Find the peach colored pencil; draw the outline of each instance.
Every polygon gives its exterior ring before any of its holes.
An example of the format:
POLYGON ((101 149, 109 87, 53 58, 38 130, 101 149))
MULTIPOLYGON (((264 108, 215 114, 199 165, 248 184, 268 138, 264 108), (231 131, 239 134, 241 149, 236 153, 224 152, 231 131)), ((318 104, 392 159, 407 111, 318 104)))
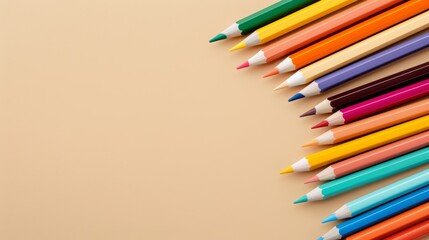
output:
POLYGON ((363 1, 336 14, 330 15, 326 18, 285 37, 265 47, 252 57, 238 67, 238 69, 256 65, 268 63, 287 55, 299 49, 317 41, 325 37, 382 11, 398 3, 403 2, 403 0, 366 0, 368 1, 363 1))
POLYGON ((334 144, 346 141, 372 132, 404 122, 424 115, 429 114, 429 97, 412 103, 395 109, 354 122, 349 124, 340 126, 327 131, 304 145, 302 146, 325 145, 334 144))
POLYGON ((320 172, 305 182, 306 183, 321 181, 327 181, 335 179, 374 165, 408 153, 424 147, 429 146, 429 131, 427 131, 422 133, 400 140, 370 151, 366 152, 331 165, 320 172))

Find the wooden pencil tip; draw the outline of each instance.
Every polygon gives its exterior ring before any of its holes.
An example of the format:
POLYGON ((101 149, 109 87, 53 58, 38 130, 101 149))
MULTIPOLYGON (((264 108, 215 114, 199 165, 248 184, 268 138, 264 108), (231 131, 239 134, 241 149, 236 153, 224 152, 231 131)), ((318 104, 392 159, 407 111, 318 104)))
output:
POLYGON ((315 146, 319 145, 317 141, 314 139, 302 145, 301 147, 315 146))
POLYGON ((312 129, 323 127, 329 126, 329 122, 325 120, 321 122, 312 127, 312 129))
POLYGON ((293 172, 294 171, 292 166, 290 166, 286 168, 281 171, 280 174, 284 174, 293 172))
POLYGON ((229 50, 231 52, 236 50, 241 49, 246 47, 246 43, 243 41, 239 43, 233 47, 229 50))
POLYGON ((316 109, 314 108, 311 109, 299 116, 302 117, 309 116, 317 114, 316 113, 316 109))
POLYGON ((272 69, 270 72, 269 72, 264 75, 263 74, 263 78, 265 78, 279 74, 279 70, 278 72, 277 68, 272 69))
POLYGON ((240 69, 249 67, 250 65, 248 61, 247 61, 243 63, 236 68, 238 71, 240 69))

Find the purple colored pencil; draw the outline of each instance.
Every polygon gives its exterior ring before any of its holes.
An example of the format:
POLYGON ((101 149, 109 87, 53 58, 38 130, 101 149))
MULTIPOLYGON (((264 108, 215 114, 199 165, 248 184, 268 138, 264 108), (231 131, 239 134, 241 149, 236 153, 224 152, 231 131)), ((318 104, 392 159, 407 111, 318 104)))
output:
POLYGON ((291 101, 302 98, 317 95, 353 79, 359 76, 382 66, 391 62, 399 59, 429 46, 429 32, 426 32, 401 43, 378 52, 338 70, 328 74, 314 81, 288 100, 291 101))

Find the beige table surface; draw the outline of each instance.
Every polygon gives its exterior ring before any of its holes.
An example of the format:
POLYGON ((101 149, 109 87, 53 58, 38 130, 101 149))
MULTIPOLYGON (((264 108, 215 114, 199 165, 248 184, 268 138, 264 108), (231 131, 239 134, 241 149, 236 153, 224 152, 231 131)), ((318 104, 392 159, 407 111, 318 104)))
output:
MULTIPOLYGON (((0 203, 0 239, 11 240, 213 240, 289 240, 314 239, 334 225, 321 225, 319 221, 345 202, 427 167, 427 165, 329 200, 311 204, 293 205, 292 201, 316 186, 301 184, 313 174, 278 175, 278 171, 317 148, 301 149, 299 145, 324 131, 308 129, 321 117, 298 119, 298 115, 322 99, 318 97, 289 104, 286 100, 296 89, 273 92, 272 88, 281 82, 286 76, 264 79, 259 77, 274 65, 240 71, 233 69, 259 49, 255 48, 234 53, 227 52, 239 39, 209 45, 207 40, 240 17, 274 1, 209 1, 85 0, 62 1, 54 0, 2 0, 0 4, 0 203)), ((361 78, 332 93, 387 75, 425 61, 429 56, 429 51, 422 51, 361 78)))

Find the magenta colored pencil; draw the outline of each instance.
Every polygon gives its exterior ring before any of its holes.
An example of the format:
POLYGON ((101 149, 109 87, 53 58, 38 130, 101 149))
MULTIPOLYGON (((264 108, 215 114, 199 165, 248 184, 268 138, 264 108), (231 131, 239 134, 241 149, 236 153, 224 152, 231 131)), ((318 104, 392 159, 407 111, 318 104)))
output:
POLYGON ((342 109, 333 114, 329 117, 323 121, 313 127, 314 128, 330 126, 342 125, 365 117, 373 114, 387 109, 413 100, 419 98, 429 95, 429 79, 425 79, 413 84, 381 95, 359 103, 350 106, 342 109))

